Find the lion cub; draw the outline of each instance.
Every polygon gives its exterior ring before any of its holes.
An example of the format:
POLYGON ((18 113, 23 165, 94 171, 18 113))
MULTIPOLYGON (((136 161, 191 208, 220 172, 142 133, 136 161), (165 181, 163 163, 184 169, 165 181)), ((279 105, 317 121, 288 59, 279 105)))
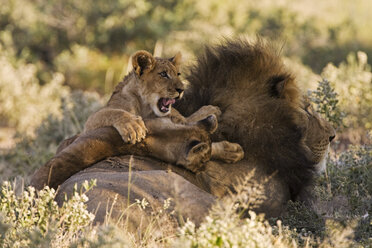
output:
MULTIPOLYGON (((138 51, 132 57, 133 70, 126 76, 122 82, 118 84, 106 106, 89 117, 84 128, 84 133, 105 126, 112 126, 118 131, 124 142, 130 143, 134 144, 141 141, 145 138, 148 131, 144 123, 143 119, 149 119, 167 116, 175 123, 182 124, 193 124, 213 114, 217 116, 221 114, 219 108, 211 105, 204 106, 187 118, 183 117, 177 110, 171 108, 177 99, 182 98, 185 89, 185 85, 179 78, 179 69, 181 57, 180 52, 170 59, 158 58, 154 58, 151 54, 146 51, 138 51)), ((244 151, 239 144, 224 141, 212 143, 212 158, 229 163, 234 163, 242 159, 244 155, 244 151)))
MULTIPOLYGON (((154 58, 149 52, 141 50, 135 53, 132 57, 132 61, 133 69, 116 88, 106 106, 89 117, 84 128, 84 132, 107 126, 113 126, 119 133, 125 142, 134 144, 140 141, 146 137, 147 129, 143 121, 144 118, 149 118, 169 116, 175 101, 183 96, 185 85, 179 78, 179 68, 181 57, 180 52, 170 59, 158 58, 154 58)), ((184 118, 176 112, 174 119, 184 118)))

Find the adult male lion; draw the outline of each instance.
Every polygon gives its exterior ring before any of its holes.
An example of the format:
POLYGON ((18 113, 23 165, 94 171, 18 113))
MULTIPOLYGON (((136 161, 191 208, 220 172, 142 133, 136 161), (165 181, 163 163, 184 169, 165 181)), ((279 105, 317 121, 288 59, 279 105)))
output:
POLYGON ((190 70, 187 76, 190 86, 183 99, 175 106, 180 113, 186 116, 202 106, 207 105, 218 106, 222 113, 219 120, 219 127, 212 137, 212 140, 227 140, 241 144, 245 153, 244 160, 263 168, 268 174, 277 172, 288 187, 292 199, 296 199, 312 181, 314 172, 325 164, 329 144, 335 136, 334 128, 311 109, 309 102, 300 92, 295 78, 283 63, 277 51, 260 40, 254 43, 248 41, 244 39, 228 40, 221 45, 213 46, 207 46, 204 53, 198 57, 197 62, 190 70))

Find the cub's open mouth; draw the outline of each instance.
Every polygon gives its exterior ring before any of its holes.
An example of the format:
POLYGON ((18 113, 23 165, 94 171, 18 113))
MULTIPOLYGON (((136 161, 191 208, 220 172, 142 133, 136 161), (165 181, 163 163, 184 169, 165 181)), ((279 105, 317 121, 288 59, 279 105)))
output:
POLYGON ((157 105, 158 105, 159 110, 164 113, 167 113, 170 109, 171 105, 175 103, 176 100, 175 99, 165 98, 160 98, 157 105))

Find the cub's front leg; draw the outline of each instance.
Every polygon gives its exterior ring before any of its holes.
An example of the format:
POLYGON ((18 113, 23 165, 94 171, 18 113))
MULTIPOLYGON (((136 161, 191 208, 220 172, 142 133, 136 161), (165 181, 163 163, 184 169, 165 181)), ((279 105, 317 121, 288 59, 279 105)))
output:
POLYGON ((148 131, 141 117, 133 114, 124 110, 118 109, 107 108, 103 108, 89 117, 86 123, 84 128, 84 132, 85 132, 106 126, 112 126, 118 131, 122 138, 124 142, 135 144, 137 142, 139 142, 146 137, 147 131, 148 131))

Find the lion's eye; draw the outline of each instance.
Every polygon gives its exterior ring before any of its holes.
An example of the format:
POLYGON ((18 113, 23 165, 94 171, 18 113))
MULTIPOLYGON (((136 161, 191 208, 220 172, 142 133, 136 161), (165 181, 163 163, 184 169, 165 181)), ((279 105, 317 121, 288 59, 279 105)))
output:
POLYGON ((166 71, 163 71, 158 74, 161 76, 166 78, 170 78, 169 77, 166 71))
POLYGON ((305 108, 306 113, 309 115, 311 115, 311 104, 308 104, 305 108))
POLYGON ((182 74, 178 72, 177 75, 178 76, 180 76, 182 74))

